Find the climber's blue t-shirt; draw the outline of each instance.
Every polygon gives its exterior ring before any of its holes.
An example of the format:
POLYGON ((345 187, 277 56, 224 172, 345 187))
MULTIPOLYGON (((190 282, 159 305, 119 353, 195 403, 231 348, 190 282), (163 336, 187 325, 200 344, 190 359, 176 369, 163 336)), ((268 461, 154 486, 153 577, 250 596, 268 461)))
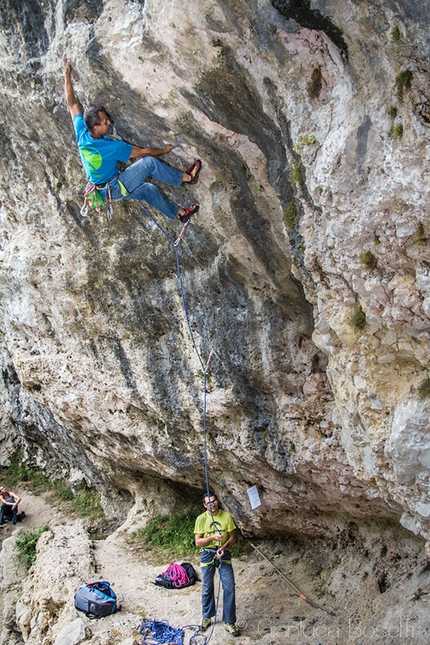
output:
POLYGON ((77 142, 83 166, 89 181, 96 185, 100 185, 105 184, 118 175, 119 171, 117 161, 125 162, 129 160, 132 149, 132 145, 128 143, 110 138, 106 136, 99 138, 93 138, 90 134, 85 124, 82 113, 74 116, 73 121, 77 142))

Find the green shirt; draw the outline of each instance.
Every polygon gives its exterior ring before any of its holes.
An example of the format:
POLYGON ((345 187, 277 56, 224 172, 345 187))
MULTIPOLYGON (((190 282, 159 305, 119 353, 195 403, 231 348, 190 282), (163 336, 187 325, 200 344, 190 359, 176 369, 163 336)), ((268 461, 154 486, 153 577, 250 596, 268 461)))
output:
POLYGON ((204 538, 208 537, 218 532, 222 534, 222 539, 221 543, 215 540, 208 544, 205 548, 221 547, 227 540, 229 536, 228 534, 236 528, 236 526, 233 519, 229 513, 220 509, 219 509, 218 513, 212 517, 207 511, 198 516, 195 523, 194 534, 202 534, 204 538))

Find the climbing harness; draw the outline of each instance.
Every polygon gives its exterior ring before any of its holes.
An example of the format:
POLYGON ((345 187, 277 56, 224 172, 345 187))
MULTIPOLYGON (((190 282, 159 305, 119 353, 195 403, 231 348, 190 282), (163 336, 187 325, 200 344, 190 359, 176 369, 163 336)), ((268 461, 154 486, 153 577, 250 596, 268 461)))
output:
POLYGON ((321 609, 323 611, 329 614, 334 616, 335 614, 334 612, 325 608, 306 597, 287 577, 272 561, 259 550, 256 546, 251 543, 252 548, 262 557, 283 577, 293 590, 297 596, 304 600, 309 604, 315 608, 321 609))
POLYGON ((86 217, 88 214, 89 207, 99 212, 106 201, 106 213, 108 221, 112 219, 113 208, 112 204, 113 202, 111 192, 111 184, 117 180, 121 195, 127 196, 128 192, 124 185, 118 178, 118 175, 104 185, 96 185, 89 182, 85 188, 84 197, 84 201, 80 211, 81 217, 86 217), (101 194, 101 190, 105 190, 107 199, 101 194))

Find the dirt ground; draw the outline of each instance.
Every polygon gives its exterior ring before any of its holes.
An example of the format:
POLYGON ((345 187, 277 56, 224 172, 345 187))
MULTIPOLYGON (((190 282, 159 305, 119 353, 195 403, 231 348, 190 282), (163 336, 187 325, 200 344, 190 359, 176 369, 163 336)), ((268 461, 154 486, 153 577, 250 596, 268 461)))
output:
MULTIPOLYGON (((246 645, 259 641, 264 645, 405 645, 427 645, 430 640, 428 613, 428 600, 430 592, 430 566, 421 541, 399 527, 358 526, 351 522, 332 545, 317 542, 301 542, 292 539, 275 542, 260 542, 256 544, 304 595, 322 608, 318 608, 301 599, 284 578, 248 544, 244 555, 234 561, 237 594, 238 624, 243 634, 234 640, 222 627, 222 593, 216 626, 204 634, 214 644, 240 643, 246 645)), ((201 583, 182 590, 166 590, 152 584, 156 577, 170 563, 155 564, 151 555, 135 551, 128 538, 134 524, 128 522, 105 539, 94 541, 94 554, 98 578, 111 582, 123 610, 99 621, 90 621, 81 614, 91 633, 90 645, 110 645, 141 640, 138 630, 142 618, 166 620, 176 628, 198 623, 201 615, 201 583)), ((20 508, 28 513, 24 521, 13 528, 9 523, 1 531, 0 539, 10 535, 12 531, 48 523, 52 526, 65 520, 64 516, 41 496, 35 496, 25 491, 18 491, 24 497, 20 508)), ((195 628, 186 628, 183 645, 188 645, 195 628)), ((199 572, 197 555, 188 558, 199 572)), ((206 645, 200 636, 195 645, 206 645)))

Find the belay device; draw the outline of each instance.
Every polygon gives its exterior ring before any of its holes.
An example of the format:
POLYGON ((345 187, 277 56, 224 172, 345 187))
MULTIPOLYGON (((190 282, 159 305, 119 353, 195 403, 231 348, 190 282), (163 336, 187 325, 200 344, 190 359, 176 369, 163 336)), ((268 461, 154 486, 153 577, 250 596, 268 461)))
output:
POLYGON ((116 595, 108 581, 97 581, 99 582, 90 583, 79 588, 74 597, 74 605, 76 609, 83 612, 90 618, 100 618, 111 614, 120 609, 117 605, 116 595))

